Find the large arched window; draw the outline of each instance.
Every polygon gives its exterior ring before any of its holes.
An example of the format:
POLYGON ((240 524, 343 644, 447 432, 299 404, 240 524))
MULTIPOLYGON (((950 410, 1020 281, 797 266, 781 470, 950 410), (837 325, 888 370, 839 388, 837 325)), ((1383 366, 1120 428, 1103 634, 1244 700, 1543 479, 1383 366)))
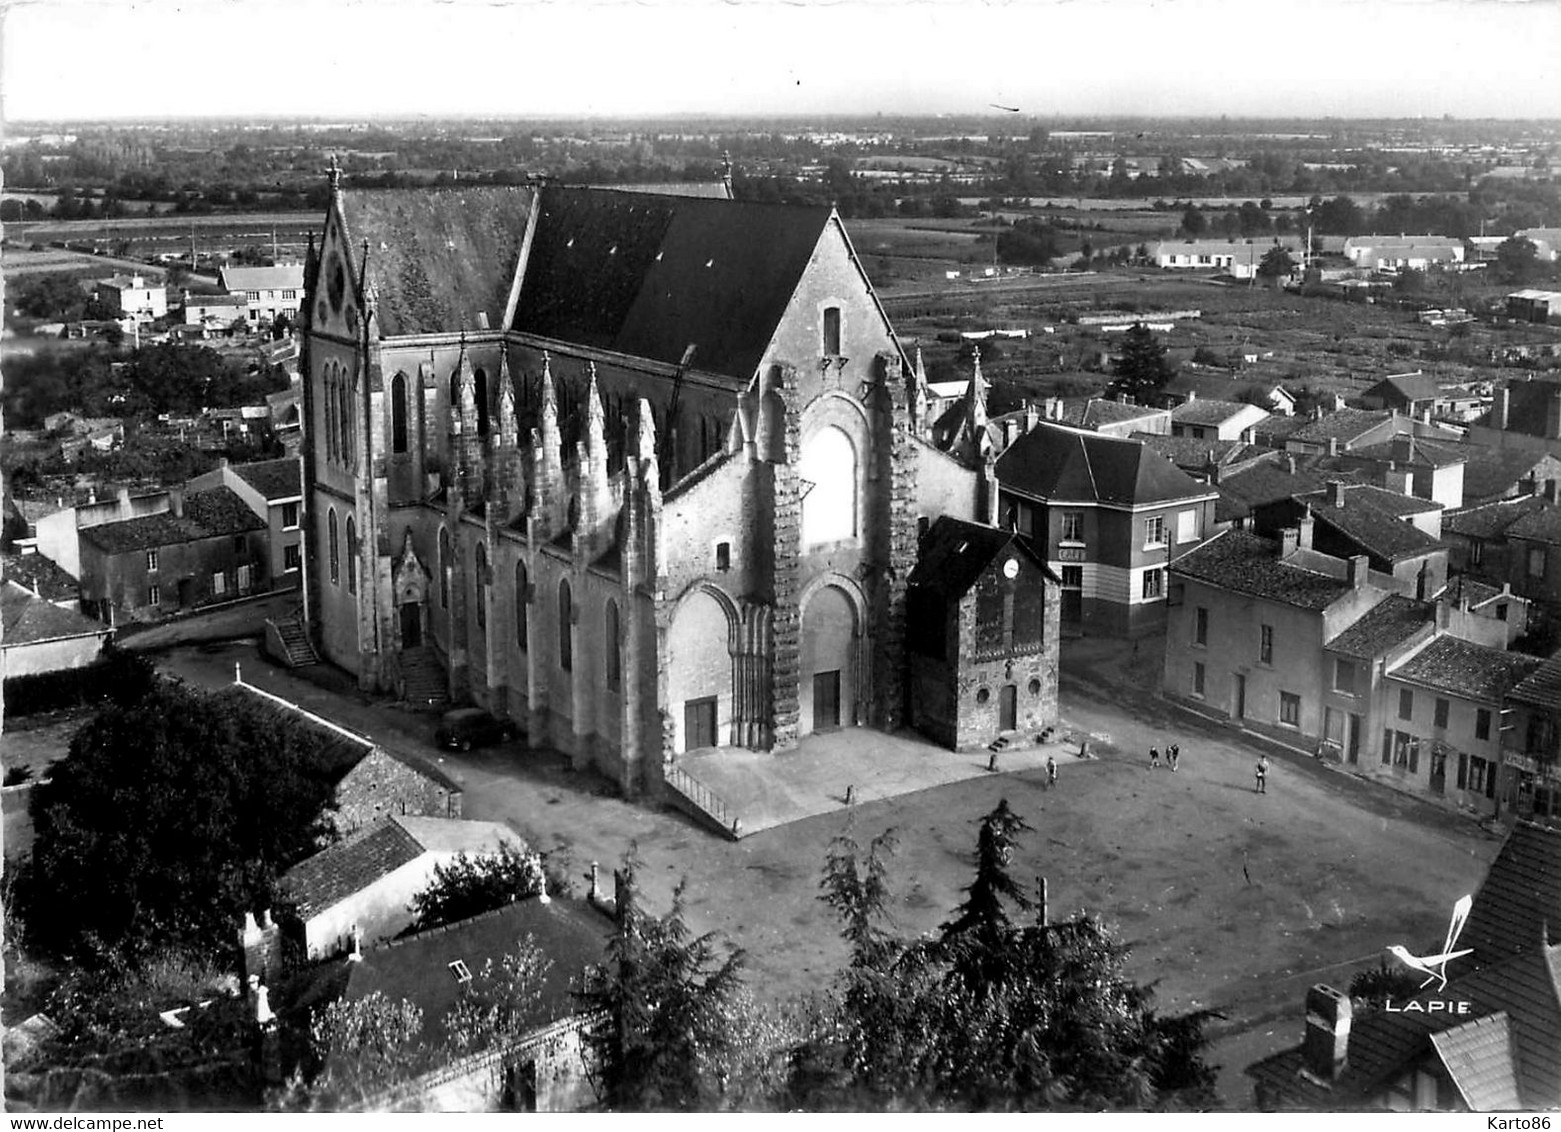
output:
POLYGON ((337 440, 334 365, 328 365, 323 376, 322 388, 324 405, 323 410, 324 420, 323 425, 327 460, 336 460, 336 444, 337 440))
POLYGON ((459 367, 450 375, 449 386, 449 405, 452 416, 458 415, 460 410, 459 367))
POLYGON ((519 647, 523 650, 528 650, 528 609, 529 601, 528 586, 529 580, 524 562, 516 561, 514 578, 516 639, 519 647))
POLYGON ((398 373, 393 379, 391 393, 392 439, 392 453, 402 454, 406 452, 408 447, 408 432, 406 378, 404 374, 398 373))
POLYGON ((616 602, 610 599, 606 605, 604 619, 604 639, 606 688, 610 691, 620 691, 622 673, 619 610, 616 602))
POLYGON ((486 620, 486 588, 487 556, 484 544, 479 542, 475 550, 473 575, 474 585, 474 601, 476 609, 476 619, 479 628, 485 628, 486 620))
POLYGON ((474 380, 475 404, 477 419, 477 432, 480 437, 487 437, 489 430, 489 417, 487 387, 487 376, 484 369, 479 368, 475 371, 474 380))
POLYGON ((339 551, 337 517, 333 507, 328 513, 328 551, 330 580, 332 584, 339 584, 339 551))
POLYGON ((559 666, 565 671, 572 671, 572 637, 573 606, 571 587, 566 579, 561 581, 558 596, 559 648, 559 666))
POLYGON ((803 542, 805 546, 851 538, 857 534, 856 519, 857 472, 855 447, 845 432, 836 426, 825 426, 809 438, 804 447, 799 469, 804 491, 802 522, 803 542))
POLYGON ((349 594, 357 594, 357 545, 355 521, 354 517, 350 515, 346 518, 345 529, 346 533, 347 575, 347 586, 349 594))
POLYGON ((440 603, 442 608, 449 608, 449 599, 450 572, 452 567, 451 548, 450 538, 447 530, 441 528, 439 540, 440 603))
POLYGON ((351 465, 353 457, 350 403, 346 379, 344 374, 338 383, 338 419, 341 432, 339 443, 340 458, 344 464, 351 465))

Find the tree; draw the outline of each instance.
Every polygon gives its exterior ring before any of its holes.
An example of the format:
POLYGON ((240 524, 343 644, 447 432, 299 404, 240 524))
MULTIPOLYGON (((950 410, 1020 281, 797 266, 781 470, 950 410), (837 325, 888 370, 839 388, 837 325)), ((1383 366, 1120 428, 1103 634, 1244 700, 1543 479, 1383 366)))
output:
POLYGON ((480 1050, 498 1042, 519 1036, 536 1025, 536 1008, 540 1004, 545 978, 553 962, 539 950, 533 937, 527 935, 519 943, 515 951, 505 954, 496 966, 490 957, 466 984, 456 1004, 444 1020, 446 1042, 452 1053, 457 1055, 480 1050))
POLYGON ((1290 277, 1297 266, 1288 249, 1281 245, 1275 245, 1263 254, 1257 268, 1257 275, 1261 278, 1271 281, 1290 277))
POLYGON ((616 930, 608 944, 604 963, 588 971, 584 989, 576 994, 584 1010, 603 1012, 606 1021, 586 1034, 586 1043, 598 1096, 607 1109, 623 1111, 708 1110, 718 1105, 722 1090, 720 1071, 733 1055, 743 953, 737 950, 718 960, 713 935, 693 936, 684 919, 683 885, 676 890, 671 911, 664 918, 651 916, 640 907, 636 881, 637 861, 632 849, 622 869, 616 930))
POLYGON ((28 871, 22 881, 24 914, 32 938, 42 951, 93 966, 112 960, 132 960, 162 946, 179 945, 216 950, 229 947, 243 913, 272 905, 278 875, 317 849, 331 790, 322 736, 232 693, 209 693, 161 679, 135 702, 107 705, 74 736, 67 757, 53 767, 49 782, 35 789, 30 809, 37 835, 28 871))
POLYGON ((394 1001, 378 990, 357 999, 335 998, 310 1015, 307 1039, 310 1063, 291 1079, 274 1105, 282 1109, 332 1111, 365 1101, 396 1082, 415 1075, 426 1063, 428 1050, 421 1038, 423 1027, 422 1011, 406 999, 394 1001))
POLYGON ((1166 352, 1149 329, 1140 322, 1135 322, 1123 335, 1121 353, 1113 362, 1113 380, 1110 387, 1112 392, 1132 396, 1135 400, 1144 401, 1160 392, 1173 375, 1166 359, 1166 352))
POLYGON ((1201 210, 1195 205, 1189 205, 1182 217, 1181 230, 1187 237, 1196 238, 1204 234, 1207 229, 1207 221, 1201 210))
POLYGON ((1519 285, 1532 282, 1540 272, 1540 264, 1537 246, 1527 238, 1514 236, 1502 242, 1496 249, 1496 272, 1504 283, 1519 285))
POLYGON ((74 321, 80 318, 89 298, 74 277, 66 273, 53 272, 42 274, 21 282, 16 288, 15 306, 24 315, 35 318, 62 321, 74 321))
POLYGON ((437 865, 427 887, 412 897, 411 908, 416 916, 412 930, 421 931, 444 924, 460 921, 507 905, 518 900, 536 896, 546 890, 542 857, 505 842, 497 852, 469 856, 463 852, 447 865, 437 865))

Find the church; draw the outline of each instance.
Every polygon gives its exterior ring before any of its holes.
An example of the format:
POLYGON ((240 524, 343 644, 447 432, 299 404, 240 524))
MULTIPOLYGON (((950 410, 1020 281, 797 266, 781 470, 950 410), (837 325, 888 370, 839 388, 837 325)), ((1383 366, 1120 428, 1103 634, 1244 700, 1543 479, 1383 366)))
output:
MULTIPOLYGON (((680 753, 711 747, 785 750, 813 731, 859 725, 893 730, 906 720, 906 590, 921 536, 940 515, 992 523, 997 499, 991 460, 947 453, 930 443, 923 367, 904 352, 834 209, 734 201, 725 186, 686 186, 687 194, 541 185, 352 191, 333 166, 325 224, 306 261, 302 332, 307 628, 321 653, 375 692, 403 695, 431 675, 446 698, 478 704, 634 794, 658 791, 680 753)), ((1031 668, 1041 667, 1055 705, 1055 640, 1015 681, 1025 697, 1031 668)))

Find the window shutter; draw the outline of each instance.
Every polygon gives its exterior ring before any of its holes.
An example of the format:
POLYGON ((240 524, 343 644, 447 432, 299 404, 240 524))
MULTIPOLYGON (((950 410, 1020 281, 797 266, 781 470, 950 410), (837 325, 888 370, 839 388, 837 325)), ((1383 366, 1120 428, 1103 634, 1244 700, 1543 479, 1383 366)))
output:
POLYGON ((1418 737, 1411 740, 1408 747, 1409 759, 1409 771, 1416 774, 1418 766, 1418 757, 1420 744, 1418 737))
POLYGON ((1459 789, 1465 789, 1467 784, 1468 756, 1465 752, 1460 752, 1458 758, 1457 785, 1459 789))
POLYGON ((1390 765, 1392 760, 1392 738, 1393 734, 1391 729, 1384 729, 1381 753, 1381 759, 1382 765, 1390 765))

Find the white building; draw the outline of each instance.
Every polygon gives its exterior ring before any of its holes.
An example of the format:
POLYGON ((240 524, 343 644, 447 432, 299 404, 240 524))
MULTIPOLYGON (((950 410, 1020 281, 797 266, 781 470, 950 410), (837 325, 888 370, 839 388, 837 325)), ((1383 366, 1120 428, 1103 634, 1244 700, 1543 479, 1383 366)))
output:
POLYGON ((132 318, 139 322, 150 322, 164 317, 167 313, 167 289, 160 281, 149 281, 140 275, 117 275, 109 279, 98 281, 95 286, 95 294, 98 301, 105 304, 118 316, 132 318))
POLYGON ((1369 235, 1353 237, 1345 241, 1343 253, 1353 265, 1370 270, 1425 270, 1431 266, 1462 263, 1465 258, 1465 244, 1461 238, 1426 235, 1409 236, 1369 235))
POLYGON ((1283 247, 1299 265, 1303 256, 1302 241, 1299 237, 1272 237, 1258 240, 1199 240, 1163 241, 1155 246, 1153 257, 1157 265, 1163 268, 1221 271, 1242 279, 1254 278, 1264 256, 1275 247, 1283 247))
POLYGON ((224 267, 219 270, 218 281, 220 287, 232 295, 241 296, 246 300, 246 315, 251 324, 275 322, 279 316, 285 316, 290 320, 296 319, 303 291, 303 264, 282 264, 271 267, 224 267))

